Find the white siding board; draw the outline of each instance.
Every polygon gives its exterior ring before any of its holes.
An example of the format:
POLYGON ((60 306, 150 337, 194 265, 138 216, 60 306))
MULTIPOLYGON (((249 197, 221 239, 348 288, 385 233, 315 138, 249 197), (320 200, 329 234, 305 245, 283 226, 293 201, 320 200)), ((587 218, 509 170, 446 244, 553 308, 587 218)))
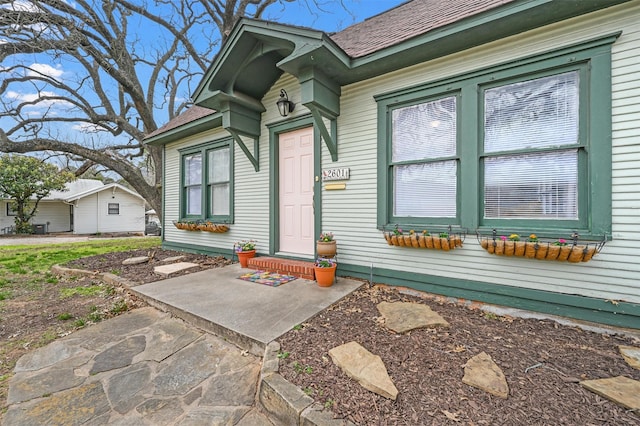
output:
POLYGON ((74 208, 74 223, 73 232, 76 234, 90 234, 96 232, 98 225, 97 211, 98 205, 98 194, 91 194, 77 201, 74 208))

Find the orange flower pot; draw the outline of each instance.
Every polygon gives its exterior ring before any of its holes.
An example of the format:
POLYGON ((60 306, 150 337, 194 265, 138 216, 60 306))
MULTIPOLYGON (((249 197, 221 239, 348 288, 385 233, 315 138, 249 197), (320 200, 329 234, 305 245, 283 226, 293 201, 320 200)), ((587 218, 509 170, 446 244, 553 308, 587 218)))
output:
POLYGON ((328 287, 332 286, 335 280, 335 274, 337 265, 334 264, 332 267, 314 267, 315 276, 318 286, 323 287, 328 287))
POLYGON ((248 259, 255 257, 256 251, 257 250, 252 250, 248 251, 243 251, 237 252, 238 257, 240 264, 242 268, 247 268, 248 264, 248 259))

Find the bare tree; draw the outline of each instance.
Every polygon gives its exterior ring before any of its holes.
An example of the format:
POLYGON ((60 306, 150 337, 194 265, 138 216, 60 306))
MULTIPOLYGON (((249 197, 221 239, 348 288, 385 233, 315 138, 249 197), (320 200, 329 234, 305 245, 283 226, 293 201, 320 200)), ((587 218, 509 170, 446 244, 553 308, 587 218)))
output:
POLYGON ((63 154, 84 163, 76 169, 81 173, 97 164, 122 176, 157 212, 161 213, 161 148, 142 145, 144 135, 156 130, 160 124, 179 114, 188 104, 190 94, 209 65, 216 51, 242 16, 259 18, 270 5, 294 0, 73 0, 0 0, 0 151, 18 153, 42 152, 63 154))

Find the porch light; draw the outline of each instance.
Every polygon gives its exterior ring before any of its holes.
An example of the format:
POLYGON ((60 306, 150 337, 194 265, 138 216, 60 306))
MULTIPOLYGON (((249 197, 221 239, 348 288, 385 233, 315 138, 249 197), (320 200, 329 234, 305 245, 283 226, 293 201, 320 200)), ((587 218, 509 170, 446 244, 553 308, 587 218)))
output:
POLYGON ((279 100, 276 102, 279 112, 282 117, 286 117, 289 113, 293 111, 295 107, 295 103, 294 103, 288 99, 288 95, 284 89, 281 89, 280 94, 279 100))

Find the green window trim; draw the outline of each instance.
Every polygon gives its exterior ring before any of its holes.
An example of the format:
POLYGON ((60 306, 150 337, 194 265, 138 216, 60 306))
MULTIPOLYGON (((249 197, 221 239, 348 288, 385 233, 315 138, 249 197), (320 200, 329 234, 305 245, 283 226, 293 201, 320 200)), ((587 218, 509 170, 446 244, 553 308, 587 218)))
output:
POLYGON ((576 231, 584 238, 598 239, 611 234, 612 153, 611 138, 611 46, 621 33, 607 36, 533 56, 405 89, 375 96, 378 110, 378 192, 377 223, 378 229, 392 229, 396 224, 406 229, 421 229, 446 224, 488 233, 493 228, 522 234, 535 233, 541 236, 555 237, 576 231), (483 186, 484 133, 484 90, 493 87, 576 70, 580 75, 579 98, 579 139, 576 146, 578 150, 579 216, 577 220, 483 219, 484 203, 483 186), (452 94, 459 96, 458 115, 458 176, 457 217, 446 220, 437 218, 393 217, 393 167, 391 147, 392 127, 391 117, 394 110, 452 94))
POLYGON ((234 158, 233 139, 229 137, 222 139, 208 142, 180 149, 178 151, 180 155, 180 219, 203 220, 208 220, 219 223, 233 223, 234 219, 234 158), (229 187, 229 211, 227 215, 214 215, 211 211, 211 190, 212 182, 209 182, 209 169, 211 166, 209 159, 209 153, 216 150, 225 149, 229 149, 229 174, 227 183, 229 187), (189 186, 186 184, 185 169, 185 158, 195 155, 199 155, 201 159, 200 183, 197 185, 200 189, 200 214, 187 214, 187 199, 186 190, 189 186))

